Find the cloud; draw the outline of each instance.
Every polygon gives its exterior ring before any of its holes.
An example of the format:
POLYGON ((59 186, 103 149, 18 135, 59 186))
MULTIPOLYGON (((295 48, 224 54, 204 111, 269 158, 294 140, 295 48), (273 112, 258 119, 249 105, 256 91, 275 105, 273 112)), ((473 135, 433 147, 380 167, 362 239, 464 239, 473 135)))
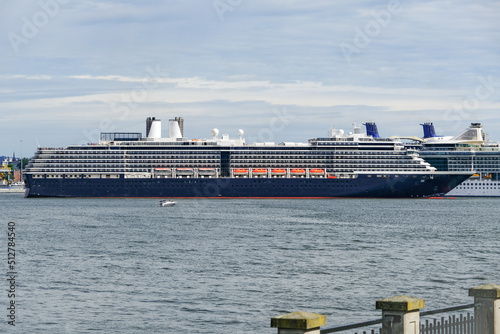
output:
POLYGON ((14 80, 18 79, 33 80, 51 80, 52 78, 51 76, 47 75, 28 75, 19 74, 15 75, 4 75, 0 76, 0 80, 14 80))
MULTIPOLYGON (((24 110, 24 114, 13 116, 18 119, 29 115, 29 119, 44 119, 49 112, 55 119, 84 120, 89 122, 105 118, 119 122, 124 119, 140 120, 153 112, 157 115, 165 114, 161 107, 175 106, 176 114, 180 116, 184 115, 197 116, 208 114, 212 117, 221 117, 229 110, 234 110, 229 119, 242 118, 242 113, 255 117, 267 113, 274 108, 293 107, 314 120, 314 113, 322 110, 327 113, 332 110, 345 110, 346 116, 367 113, 373 118, 376 113, 378 118, 387 120, 415 118, 425 114, 427 118, 445 115, 451 120, 465 114, 470 118, 479 116, 477 108, 467 108, 475 103, 473 94, 475 89, 459 91, 450 89, 418 88, 392 88, 346 85, 342 86, 326 85, 320 82, 302 81, 287 83, 274 83, 267 81, 228 81, 208 80, 197 77, 185 78, 161 77, 155 78, 156 85, 148 90, 145 86, 143 78, 117 75, 97 76, 87 75, 67 76, 67 85, 79 87, 79 82, 95 84, 101 82, 105 83, 104 89, 111 92, 95 93, 93 88, 86 92, 86 86, 66 96, 34 97, 18 101, 11 101, 0 103, 0 107, 6 110, 24 110), (120 87, 114 87, 115 83, 119 83, 120 87), (200 106, 207 105, 205 110, 200 106)), ((490 99, 478 101, 481 111, 490 113, 500 106, 500 102, 490 99)))

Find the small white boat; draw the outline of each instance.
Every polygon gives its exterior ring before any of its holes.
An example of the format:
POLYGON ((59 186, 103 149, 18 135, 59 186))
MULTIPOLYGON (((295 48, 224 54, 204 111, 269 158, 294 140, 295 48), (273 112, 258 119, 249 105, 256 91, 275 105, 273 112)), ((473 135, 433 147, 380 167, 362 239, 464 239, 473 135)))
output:
POLYGON ((177 203, 175 201, 169 200, 160 200, 160 206, 165 207, 169 206, 173 206, 177 203))

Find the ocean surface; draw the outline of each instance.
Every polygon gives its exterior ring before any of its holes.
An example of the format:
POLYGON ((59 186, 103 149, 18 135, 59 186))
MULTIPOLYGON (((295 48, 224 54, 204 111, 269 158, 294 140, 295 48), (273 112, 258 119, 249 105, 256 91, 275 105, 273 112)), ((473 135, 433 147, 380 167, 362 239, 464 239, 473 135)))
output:
POLYGON ((157 199, 24 199, 22 194, 0 194, 1 215, 0 226, 0 248, 3 252, 2 271, 7 274, 8 222, 15 222, 16 278, 16 327, 8 325, 9 281, 3 280, 0 298, 0 332, 41 333, 278 333, 270 324, 271 317, 298 310, 326 314, 329 326, 378 319, 382 313, 374 308, 376 300, 397 295, 406 295, 426 299, 426 310, 474 302, 468 295, 469 288, 489 283, 500 284, 500 198, 419 199, 245 200, 179 200, 175 207, 159 207, 157 199))

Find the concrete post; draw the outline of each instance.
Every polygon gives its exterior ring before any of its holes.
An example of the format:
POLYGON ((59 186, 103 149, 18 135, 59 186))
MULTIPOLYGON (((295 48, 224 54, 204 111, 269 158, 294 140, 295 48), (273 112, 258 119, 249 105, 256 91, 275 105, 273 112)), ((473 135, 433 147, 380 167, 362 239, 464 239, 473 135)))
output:
POLYGON ((299 311, 294 312, 271 318, 271 327, 278 328, 278 334, 320 334, 320 326, 324 326, 326 323, 326 316, 324 315, 317 314, 299 311))
POLYGON ((420 334, 420 314, 419 310, 425 306, 425 300, 406 296, 396 296, 376 301, 376 309, 382 309, 382 318, 389 316, 393 317, 392 323, 383 323, 382 328, 382 334, 420 334))
POLYGON ((477 334, 500 334, 500 285, 488 284, 469 289, 469 296, 474 296, 474 304, 475 302, 474 312, 476 331, 477 334))

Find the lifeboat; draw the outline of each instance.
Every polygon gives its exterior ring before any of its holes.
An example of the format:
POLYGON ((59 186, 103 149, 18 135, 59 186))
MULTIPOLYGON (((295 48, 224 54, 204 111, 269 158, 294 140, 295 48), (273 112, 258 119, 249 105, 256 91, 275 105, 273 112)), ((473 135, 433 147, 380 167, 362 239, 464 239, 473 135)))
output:
POLYGON ((159 175, 170 175, 172 173, 172 169, 170 168, 155 168, 154 172, 159 175))
POLYGON ((233 172, 234 175, 244 175, 248 174, 248 169, 235 169, 233 172))
POLYGON ((333 174, 328 174, 328 178, 337 178, 337 176, 333 174))
POLYGON ((289 172, 292 174, 298 175, 303 174, 305 174, 306 171, 303 169, 293 169, 289 172))
POLYGON ((324 170, 322 169, 312 169, 308 172, 311 174, 316 175, 322 175, 324 174, 324 170))
POLYGON ((257 174, 261 175, 263 174, 267 174, 267 169, 253 169, 252 172, 252 174, 257 174))
POLYGON ((191 168, 177 168, 176 170, 178 175, 192 175, 194 172, 195 171, 191 168))
POLYGON ((198 170, 199 174, 204 175, 214 175, 215 173, 215 169, 213 168, 199 168, 198 170))
POLYGON ((286 174, 286 170, 284 169, 272 169, 271 172, 272 174, 277 175, 281 175, 286 174))

